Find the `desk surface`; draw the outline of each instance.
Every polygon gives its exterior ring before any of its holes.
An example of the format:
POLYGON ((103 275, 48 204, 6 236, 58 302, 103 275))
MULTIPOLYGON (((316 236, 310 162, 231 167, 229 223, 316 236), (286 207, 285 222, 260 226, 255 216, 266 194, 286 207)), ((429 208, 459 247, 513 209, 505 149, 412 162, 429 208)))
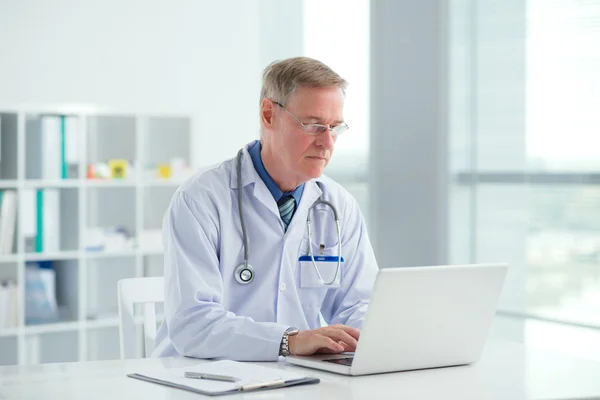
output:
MULTIPOLYGON (((282 362, 263 364, 274 368, 297 369, 309 375, 321 378, 320 384, 219 397, 237 399, 344 399, 367 399, 371 400, 387 398, 428 399, 527 399, 600 398, 600 363, 589 360, 575 358, 526 347, 516 343, 490 341, 480 362, 470 366, 454 367, 357 377, 348 377, 290 365, 282 362)), ((207 397, 126 377, 127 373, 153 366, 181 367, 194 365, 205 361, 186 358, 166 358, 162 359, 144 359, 0 367, 0 399, 84 399, 121 399, 140 398, 145 400, 160 399, 198 399, 207 397)))

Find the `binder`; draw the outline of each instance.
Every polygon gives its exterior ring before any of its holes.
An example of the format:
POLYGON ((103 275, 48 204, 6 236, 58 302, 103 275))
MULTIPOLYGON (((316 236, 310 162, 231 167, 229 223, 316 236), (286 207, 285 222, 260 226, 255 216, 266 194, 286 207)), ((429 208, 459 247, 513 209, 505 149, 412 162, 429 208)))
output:
POLYGON ((78 119, 74 116, 61 116, 61 143, 62 179, 74 179, 78 178, 79 158, 79 148, 78 119))
POLYGON ((7 318, 6 319, 7 328, 14 328, 18 327, 19 323, 18 311, 19 303, 18 305, 19 293, 19 289, 16 281, 9 281, 7 286, 8 294, 7 318))
POLYGON ((61 223, 60 218, 60 189, 43 189, 43 200, 42 212, 43 224, 43 232, 39 232, 37 233, 43 235, 43 246, 42 248, 43 252, 59 252, 61 249, 61 231, 60 227, 61 223))
POLYGON ((36 125, 32 127, 31 131, 27 131, 27 139, 25 142, 26 166, 25 164, 26 179, 32 179, 55 180, 61 179, 62 173, 62 133, 63 125, 61 116, 51 115, 43 115, 39 119, 36 125))
POLYGON ((17 195, 15 190, 6 190, 1 192, 0 209, 0 254, 11 254, 13 249, 16 224, 17 200, 17 195))
POLYGON ((288 387, 299 385, 320 383, 319 379, 306 376, 294 371, 266 367, 250 363, 246 363, 227 360, 221 360, 201 364, 193 367, 175 368, 162 368, 152 369, 126 375, 129 377, 209 396, 214 396, 288 387), (234 382, 228 382, 205 379, 185 378, 185 372, 191 372, 232 376, 238 380, 234 382))
POLYGON ((57 252, 61 250, 60 233, 60 189, 44 189, 42 190, 37 190, 36 197, 36 229, 35 252, 57 252))
POLYGON ((25 277, 25 322, 27 325, 53 322, 58 320, 58 311, 56 299, 56 278, 52 261, 34 262, 30 262, 26 264, 25 277))
POLYGON ((18 319, 18 298, 19 288, 14 280, 10 280, 6 282, 0 282, 0 331, 17 327, 19 323, 18 319))
POLYGON ((62 173, 61 152, 62 154, 61 146, 62 126, 63 124, 61 116, 47 115, 49 116, 43 116, 41 122, 41 168, 41 179, 56 180, 61 179, 62 173))
POLYGON ((9 291, 7 283, 0 281, 0 332, 5 329, 10 328, 8 322, 9 316, 8 318, 9 312, 9 291))
POLYGON ((21 192, 20 204, 19 205, 21 209, 19 216, 22 220, 21 225, 21 234, 24 241, 24 253, 36 252, 36 239, 38 234, 37 229, 37 221, 38 223, 36 200, 36 189, 23 189, 21 192))

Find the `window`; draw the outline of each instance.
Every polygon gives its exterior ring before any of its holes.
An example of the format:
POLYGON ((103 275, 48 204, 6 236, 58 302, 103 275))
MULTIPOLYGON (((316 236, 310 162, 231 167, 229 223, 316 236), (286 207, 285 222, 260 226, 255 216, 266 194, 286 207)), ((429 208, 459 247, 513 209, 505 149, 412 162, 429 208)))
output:
POLYGON ((600 327, 600 0, 505 0, 455 0, 452 4, 451 31, 450 168, 453 178, 450 192, 451 262, 509 261, 510 270, 500 307, 504 311, 600 327))
POLYGON ((369 15, 370 1, 318 0, 304 0, 304 33, 305 55, 322 61, 333 69, 349 82, 344 112, 345 120, 351 128, 338 139, 333 157, 325 173, 346 187, 358 201, 362 211, 368 220, 367 186, 369 143, 369 63, 369 40, 370 36, 369 15))

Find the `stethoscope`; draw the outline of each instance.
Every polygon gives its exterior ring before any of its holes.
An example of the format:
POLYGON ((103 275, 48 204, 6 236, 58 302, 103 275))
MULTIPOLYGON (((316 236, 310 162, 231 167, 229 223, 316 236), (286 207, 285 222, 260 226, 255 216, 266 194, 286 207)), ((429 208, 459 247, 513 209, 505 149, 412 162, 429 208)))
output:
MULTIPOLYGON (((329 286, 333 284, 338 277, 340 269, 340 265, 342 257, 341 252, 341 236, 340 225, 336 208, 330 202, 323 200, 321 196, 308 210, 307 220, 307 224, 309 248, 309 253, 314 268, 320 281, 324 285, 329 286), (310 215, 314 207, 319 204, 323 204, 330 207, 333 212, 338 239, 338 254, 336 271, 332 280, 325 282, 322 277, 316 264, 315 258, 313 254, 312 246, 311 223, 310 215)), ((239 265, 234 272, 235 279, 241 284, 247 284, 253 281, 255 274, 254 268, 249 264, 248 249, 248 239, 242 209, 242 185, 241 172, 243 149, 240 149, 237 155, 237 189, 240 220, 242 231, 244 251, 244 263, 239 265)))

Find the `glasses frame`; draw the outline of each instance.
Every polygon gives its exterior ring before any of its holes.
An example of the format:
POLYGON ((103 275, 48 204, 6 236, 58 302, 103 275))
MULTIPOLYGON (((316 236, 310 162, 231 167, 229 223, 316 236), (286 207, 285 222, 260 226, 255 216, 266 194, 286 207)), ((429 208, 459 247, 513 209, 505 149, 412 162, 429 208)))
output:
POLYGON ((292 113, 284 106, 280 103, 274 100, 271 101, 275 104, 283 109, 287 112, 302 126, 305 133, 312 136, 318 136, 328 130, 330 131, 333 137, 337 137, 348 130, 350 128, 344 121, 342 124, 335 126, 321 124, 315 123, 306 124, 302 122, 292 113), (324 129, 315 133, 308 131, 315 128, 319 129, 317 130, 324 129))

